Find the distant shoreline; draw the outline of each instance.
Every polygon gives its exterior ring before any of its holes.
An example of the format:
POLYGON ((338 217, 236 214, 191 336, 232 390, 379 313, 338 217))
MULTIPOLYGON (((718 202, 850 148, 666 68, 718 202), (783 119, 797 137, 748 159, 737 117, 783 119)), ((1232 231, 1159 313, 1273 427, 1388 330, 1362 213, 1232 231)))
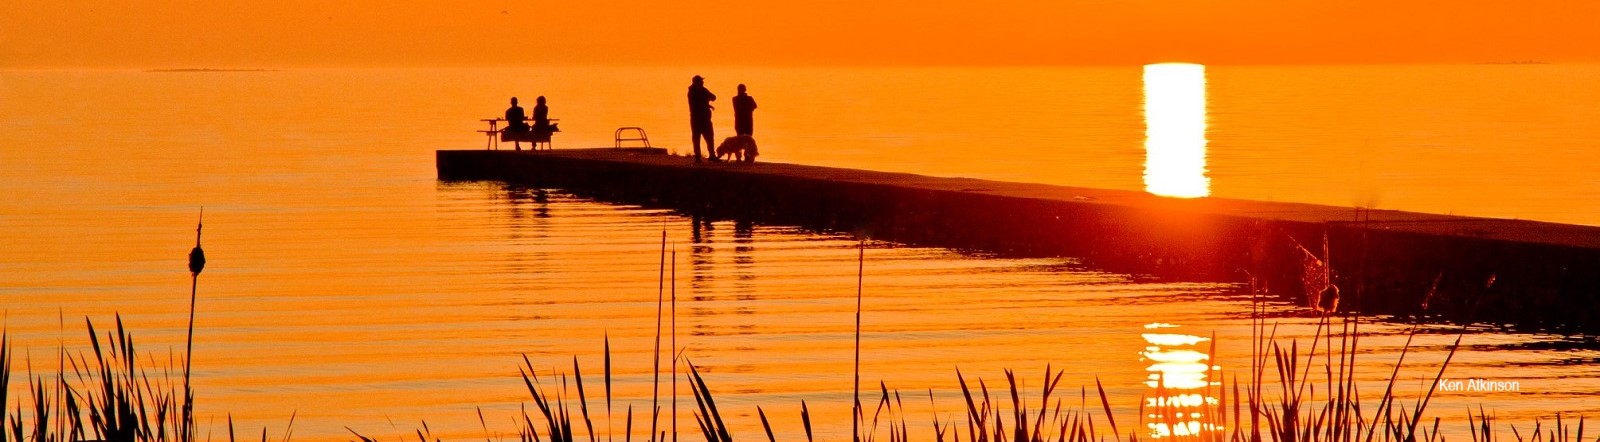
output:
POLYGON ((233 68, 166 68, 164 69, 149 69, 144 72, 163 73, 182 73, 205 72, 267 72, 278 71, 274 69, 250 68, 241 68, 237 69, 233 68))

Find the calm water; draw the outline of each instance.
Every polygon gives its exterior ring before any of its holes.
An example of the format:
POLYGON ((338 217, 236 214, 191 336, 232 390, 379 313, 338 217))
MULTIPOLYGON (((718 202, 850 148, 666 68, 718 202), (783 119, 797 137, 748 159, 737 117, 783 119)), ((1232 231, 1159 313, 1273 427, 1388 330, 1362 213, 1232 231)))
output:
MULTIPOLYGON (((491 431, 505 432, 525 393, 515 371, 524 352, 544 374, 569 370, 575 355, 596 380, 605 335, 614 347, 619 404, 647 408, 661 231, 676 251, 679 345, 706 373, 739 437, 758 435, 753 406, 762 405, 791 440, 797 437, 799 400, 812 404, 823 439, 846 439, 857 251, 851 238, 765 225, 701 224, 669 211, 614 205, 488 183, 439 183, 433 177, 433 149, 481 147, 478 119, 498 115, 509 95, 547 95, 563 129, 556 147, 609 145, 616 126, 644 126, 658 145, 684 150, 682 89, 695 72, 724 97, 741 81, 761 103, 756 125, 766 159, 781 161, 1140 190, 1143 165, 1140 68, 1050 69, 704 69, 342 70, 245 73, 7 72, 0 75, 0 295, 7 328, 22 350, 16 365, 51 372, 58 343, 84 348, 83 317, 105 325, 120 311, 147 354, 160 357, 181 346, 189 280, 183 265, 198 207, 205 206, 205 244, 211 263, 201 279, 195 355, 200 420, 226 417, 279 434, 294 412, 296 440, 348 440, 344 426, 387 438, 410 432, 425 419, 440 437, 482 438, 475 408, 482 407, 491 431)), ((1594 145, 1600 145, 1599 65, 1209 68, 1209 174, 1214 195, 1600 224, 1594 145)), ((862 379, 904 391, 914 428, 932 414, 959 416, 955 370, 1003 383, 1002 367, 1017 369, 1035 386, 1046 364, 1067 368, 1066 387, 1103 381, 1121 415, 1134 415, 1157 351, 1209 346, 1150 335, 1215 336, 1224 371, 1247 366, 1250 302, 1243 286, 1152 281, 1083 267, 1071 259, 1014 260, 876 243, 866 253, 862 379), (936 412, 922 404, 933 388, 936 412)), ((1474 333, 1446 375, 1521 382, 1521 393, 1441 392, 1433 406, 1455 421, 1477 403, 1519 422, 1565 409, 1600 417, 1597 347, 1583 339, 1532 334, 1474 333)), ((1403 341, 1401 325, 1367 325, 1363 379, 1380 383, 1403 341)), ((1440 328, 1420 337, 1401 386, 1411 392, 1433 372, 1453 334, 1440 328)), ((1311 321, 1289 314, 1279 335, 1308 337, 1311 321)), ((719 109, 719 129, 732 127, 726 109, 719 109)), ((694 432, 686 411, 679 429, 694 432)))

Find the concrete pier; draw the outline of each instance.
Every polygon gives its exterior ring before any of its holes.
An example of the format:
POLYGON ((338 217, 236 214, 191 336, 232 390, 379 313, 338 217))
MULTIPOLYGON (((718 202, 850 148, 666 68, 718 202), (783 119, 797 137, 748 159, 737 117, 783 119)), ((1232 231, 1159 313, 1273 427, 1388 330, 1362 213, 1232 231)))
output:
POLYGON ((1493 219, 1222 198, 1173 199, 1138 192, 953 178, 776 163, 694 163, 691 158, 670 156, 659 149, 578 149, 549 151, 443 150, 436 152, 440 180, 491 180, 560 189, 602 200, 671 208, 699 215, 849 232, 874 239, 1019 256, 1065 256, 1081 258, 1090 268, 1179 279, 1252 282, 1260 289, 1310 305, 1369 313, 1438 317, 1455 321, 1600 329, 1600 228, 1529 221, 1493 219))

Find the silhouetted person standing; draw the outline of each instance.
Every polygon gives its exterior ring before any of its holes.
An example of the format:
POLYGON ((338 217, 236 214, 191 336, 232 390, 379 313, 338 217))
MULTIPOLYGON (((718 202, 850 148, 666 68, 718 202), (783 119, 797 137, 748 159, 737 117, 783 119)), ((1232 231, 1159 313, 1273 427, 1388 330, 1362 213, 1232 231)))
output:
POLYGON ((716 96, 705 87, 701 76, 696 75, 692 78, 692 83, 688 90, 688 100, 690 111, 692 135, 691 134, 696 162, 701 162, 700 138, 704 138, 709 155, 713 161, 717 161, 714 151, 715 148, 713 126, 711 118, 713 108, 709 102, 716 100, 716 96))
POLYGON ((746 86, 740 83, 737 88, 739 94, 732 99, 734 110, 734 120, 736 135, 742 135, 749 136, 753 134, 753 113, 757 106, 755 100, 750 96, 746 94, 746 86))

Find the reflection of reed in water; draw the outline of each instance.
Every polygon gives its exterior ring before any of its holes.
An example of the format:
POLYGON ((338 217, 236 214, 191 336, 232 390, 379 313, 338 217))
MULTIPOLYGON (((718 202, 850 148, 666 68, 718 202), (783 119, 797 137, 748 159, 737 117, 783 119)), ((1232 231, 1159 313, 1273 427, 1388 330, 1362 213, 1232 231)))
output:
POLYGON ((1221 368, 1210 364, 1214 348, 1204 353, 1197 350, 1197 344, 1212 341, 1208 338, 1185 334, 1165 332, 1177 325, 1153 323, 1145 326, 1148 332, 1141 335, 1149 345, 1141 354, 1141 361, 1150 361, 1147 369, 1150 373, 1145 383, 1153 392, 1146 397, 1144 405, 1146 424, 1151 438, 1199 438, 1205 434, 1219 429, 1217 425, 1205 419, 1206 410, 1218 404, 1218 399, 1212 396, 1210 387, 1219 384, 1210 380, 1210 373, 1221 368))

